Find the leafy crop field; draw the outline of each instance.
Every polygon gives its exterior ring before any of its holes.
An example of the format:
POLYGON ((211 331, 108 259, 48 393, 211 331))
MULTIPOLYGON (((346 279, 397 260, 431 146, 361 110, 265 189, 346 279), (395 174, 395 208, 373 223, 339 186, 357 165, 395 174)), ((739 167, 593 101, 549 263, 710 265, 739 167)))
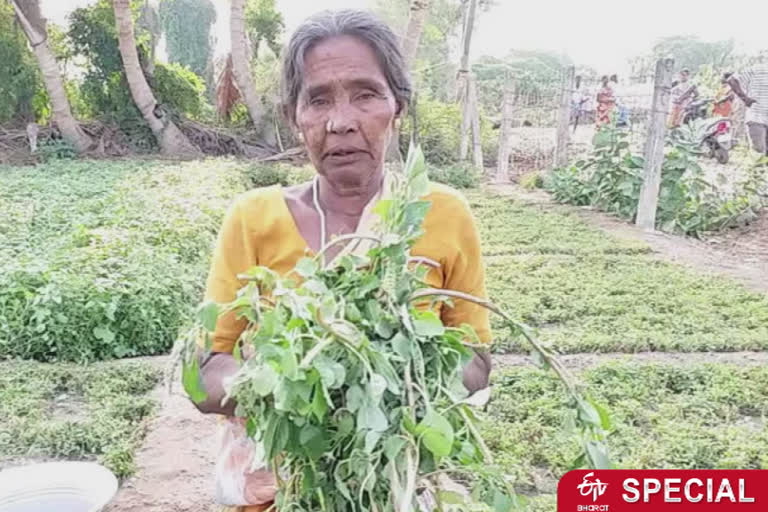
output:
MULTIPOLYGON (((677 265, 661 262, 647 255, 649 248, 643 244, 616 239, 572 216, 559 212, 550 212, 539 206, 525 206, 497 197, 488 197, 481 192, 470 192, 471 204, 480 222, 488 277, 488 293, 492 299, 529 324, 540 329, 543 340, 562 353, 598 352, 763 350, 768 347, 768 297, 747 290, 725 279, 703 276, 677 265)), ((517 351, 523 348, 515 341, 500 341, 499 350, 517 351)))
MULTIPOLYGON (((15 359, 0 365, 0 463, 27 458, 100 458, 121 476, 133 472, 132 454, 154 404, 148 393, 157 382, 157 372, 144 363, 116 362, 77 366, 59 361, 91 362, 102 359, 166 353, 200 297, 218 224, 234 196, 249 187, 298 181, 308 175, 307 169, 261 166, 230 160, 214 159, 182 163, 134 160, 53 162, 33 168, 0 168, 0 359, 15 359), (59 362, 46 364, 14 358, 59 362)), ((768 298, 728 281, 710 277, 655 259, 644 244, 615 239, 569 214, 518 203, 475 189, 466 192, 482 233, 490 297, 539 331, 544 342, 562 353, 768 349, 768 298)), ((597 400, 605 404, 613 416, 615 432, 608 441, 616 462, 626 467, 768 467, 768 432, 761 418, 768 412, 768 370, 755 367, 611 363, 586 370, 582 377, 597 400)), ((514 368, 496 372, 494 396, 484 428, 498 460, 517 478, 518 489, 536 496, 535 510, 554 510, 553 485, 577 450, 565 428, 564 396, 554 379, 534 368, 514 368)), ((498 351, 522 351, 526 348, 498 332, 498 351)))
MULTIPOLYGON (((580 377, 595 398, 611 412, 614 432, 607 438, 612 458, 618 467, 651 469, 668 468, 702 469, 707 468, 768 469, 768 430, 764 421, 768 410, 768 369, 761 367, 744 368, 735 365, 699 364, 684 367, 666 364, 650 364, 638 365, 625 362, 612 362, 584 371, 580 377)), ((495 379, 495 395, 489 406, 489 418, 484 429, 489 446, 508 473, 515 476, 517 490, 534 495, 541 510, 555 510, 556 482, 568 469, 578 450, 573 435, 568 432, 565 399, 558 382, 547 373, 534 368, 513 368, 498 374, 495 379)))
POLYGON ((75 459, 98 459, 121 478, 134 472, 133 454, 143 436, 143 420, 152 413, 155 403, 147 394, 159 380, 159 371, 148 363, 124 362, 100 363, 86 367, 69 364, 52 364, 14 361, 0 364, 0 467, 13 460, 58 458, 75 459))

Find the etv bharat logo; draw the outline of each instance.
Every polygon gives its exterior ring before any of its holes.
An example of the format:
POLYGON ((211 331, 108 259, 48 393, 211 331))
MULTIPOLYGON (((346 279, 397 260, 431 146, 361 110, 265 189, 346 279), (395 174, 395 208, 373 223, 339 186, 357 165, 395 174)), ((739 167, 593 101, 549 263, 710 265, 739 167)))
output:
POLYGON ((597 501, 597 498, 601 496, 605 493, 608 484, 601 482, 599 478, 595 478, 595 481, 589 481, 590 477, 594 476, 594 472, 590 472, 583 477, 582 483, 577 486, 579 491, 582 496, 589 496, 591 493, 593 502, 597 501))

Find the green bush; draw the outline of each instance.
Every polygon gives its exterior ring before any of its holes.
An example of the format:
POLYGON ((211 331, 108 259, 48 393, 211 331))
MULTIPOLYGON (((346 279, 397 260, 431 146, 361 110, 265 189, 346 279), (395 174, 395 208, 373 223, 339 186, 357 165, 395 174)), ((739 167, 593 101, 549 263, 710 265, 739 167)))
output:
POLYGON ((205 99, 205 85, 202 79, 189 69, 175 63, 169 64, 156 63, 155 67, 153 89, 158 101, 175 112, 194 119, 199 119, 210 113, 210 108, 205 99))
POLYGON ((255 188, 271 186, 279 184, 283 186, 288 186, 297 184, 308 181, 314 176, 315 172, 314 168, 309 165, 298 167, 285 163, 279 162, 277 163, 256 163, 245 166, 242 170, 243 175, 245 179, 245 186, 248 188, 255 188))
POLYGON ((446 184, 458 189, 467 189, 477 187, 480 182, 480 176, 476 169, 470 164, 454 164, 441 166, 437 166, 429 164, 427 168, 430 180, 440 183, 446 184))
MULTIPOLYGON (((657 211, 657 226, 664 231, 677 232, 697 236, 704 232, 724 228, 740 218, 753 216, 756 207, 754 191, 759 187, 760 176, 755 175, 745 187, 743 193, 730 197, 723 197, 713 185, 703 179, 703 170, 697 162, 699 153, 696 135, 682 132, 668 142, 664 159, 657 211)), ((628 219, 634 219, 637 213, 637 207, 643 180, 644 158, 632 154, 626 133, 618 129, 606 128, 595 134, 592 153, 587 159, 579 161, 568 167, 554 170, 545 186, 557 201, 578 205, 589 205, 628 219)))
MULTIPOLYGON (((460 141, 461 113, 458 103, 446 103, 426 97, 419 97, 415 107, 418 127, 418 140, 428 162, 435 165, 442 165, 454 163, 458 160, 460 141)), ((411 130, 411 121, 410 116, 403 123, 402 134, 409 134, 411 130)), ((401 141, 401 152, 406 155, 409 141, 407 136, 402 136, 401 141)))
POLYGON ((0 123, 5 123, 11 121, 33 121, 44 116, 40 109, 48 109, 47 101, 39 101, 43 98, 47 99, 42 83, 37 62, 28 47, 27 39, 15 21, 14 8, 8 2, 0 2, 0 64, 0 115, 0 123))
POLYGON ((217 165, 132 162, 54 161, 34 169, 1 169, 0 208, 4 213, 0 225, 5 240, 0 249, 0 357, 18 357, 45 361, 58 360, 83 361, 162 353, 168 349, 200 297, 212 245, 221 219, 234 195, 243 190, 243 179, 231 163, 217 161, 217 165))

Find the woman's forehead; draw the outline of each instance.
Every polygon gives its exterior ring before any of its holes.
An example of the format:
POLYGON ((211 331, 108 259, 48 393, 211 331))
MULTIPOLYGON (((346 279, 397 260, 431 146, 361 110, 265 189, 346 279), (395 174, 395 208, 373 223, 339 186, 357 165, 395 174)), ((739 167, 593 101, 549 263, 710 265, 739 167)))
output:
POLYGON ((312 46, 305 55, 304 64, 304 86, 317 85, 321 82, 366 78, 370 80, 387 82, 376 54, 369 44, 359 38, 352 36, 342 35, 325 39, 312 46))

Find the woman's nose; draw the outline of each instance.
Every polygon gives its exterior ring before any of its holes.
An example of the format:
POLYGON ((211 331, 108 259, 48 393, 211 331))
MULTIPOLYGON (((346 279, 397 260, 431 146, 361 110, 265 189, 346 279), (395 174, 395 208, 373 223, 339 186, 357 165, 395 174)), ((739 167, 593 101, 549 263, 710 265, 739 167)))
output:
POLYGON ((327 129, 328 133, 343 134, 355 131, 357 126, 357 120, 352 108, 346 101, 340 104, 336 104, 329 114, 327 129))

